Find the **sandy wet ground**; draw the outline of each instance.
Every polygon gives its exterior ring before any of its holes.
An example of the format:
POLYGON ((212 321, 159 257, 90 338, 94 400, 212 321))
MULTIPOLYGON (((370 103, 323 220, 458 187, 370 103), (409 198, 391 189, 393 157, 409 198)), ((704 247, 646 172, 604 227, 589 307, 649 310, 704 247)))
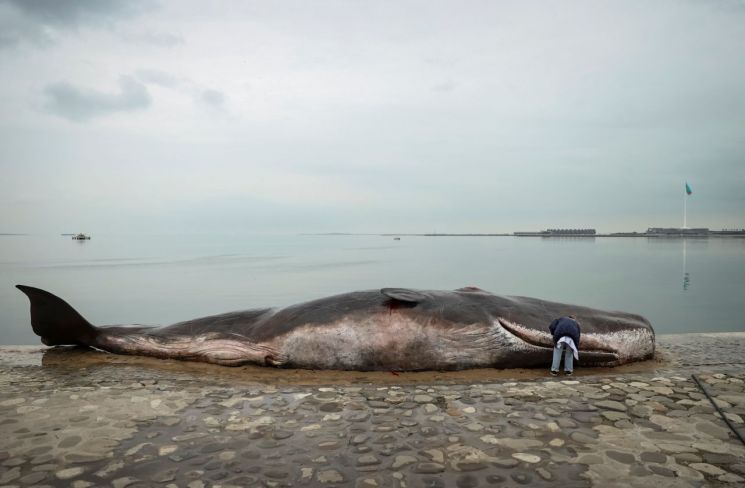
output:
POLYGON ((697 373, 735 427, 742 430, 745 411, 745 333, 661 336, 655 360, 609 369, 577 369, 575 378, 547 378, 545 370, 474 370, 459 372, 373 373, 288 370, 254 367, 228 368, 202 364, 118 356, 82 350, 5 347, 0 352, 0 486, 190 486, 458 486, 736 486, 745 484, 745 450, 689 375, 697 373))
MULTIPOLYGON (((174 376, 182 379, 191 378, 195 380, 246 384, 255 383, 280 385, 317 385, 334 384, 343 385, 360 383, 389 384, 444 383, 483 383, 509 379, 522 380, 538 379, 547 376, 544 369, 500 369, 486 368, 461 371, 381 372, 332 371, 270 368, 257 366, 226 367, 200 363, 110 354, 85 348, 65 347, 54 348, 31 346, 6 346, 1 349, 0 364, 19 366, 39 366, 47 368, 64 368, 105 370, 125 366, 132 370, 142 369, 143 374, 163 377, 174 376)), ((594 368, 584 369, 578 364, 575 374, 579 377, 629 373, 647 373, 681 365, 680 352, 672 348, 672 341, 681 336, 664 336, 669 338, 658 350, 653 360, 629 364, 613 368, 594 368)), ((697 357, 693 359, 697 364, 707 362, 697 357)), ((714 342, 719 343, 725 337, 721 334, 714 342)))

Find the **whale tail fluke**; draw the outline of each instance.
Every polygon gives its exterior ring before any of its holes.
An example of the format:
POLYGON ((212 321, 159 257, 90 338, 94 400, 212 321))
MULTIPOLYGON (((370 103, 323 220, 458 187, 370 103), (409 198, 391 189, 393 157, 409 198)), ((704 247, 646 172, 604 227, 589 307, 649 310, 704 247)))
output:
POLYGON ((29 297, 30 303, 31 324, 35 333, 41 337, 41 342, 48 346, 61 345, 92 345, 99 331, 66 302, 60 298, 44 290, 24 285, 15 286, 29 297))

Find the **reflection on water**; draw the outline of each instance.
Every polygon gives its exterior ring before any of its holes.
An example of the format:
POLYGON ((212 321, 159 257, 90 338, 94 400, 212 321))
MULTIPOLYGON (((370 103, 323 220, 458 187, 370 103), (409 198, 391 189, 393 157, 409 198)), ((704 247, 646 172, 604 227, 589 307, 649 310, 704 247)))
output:
POLYGON ((687 291, 690 285, 690 276, 687 270, 687 239, 683 239, 683 276, 684 274, 683 283, 683 291, 687 291))

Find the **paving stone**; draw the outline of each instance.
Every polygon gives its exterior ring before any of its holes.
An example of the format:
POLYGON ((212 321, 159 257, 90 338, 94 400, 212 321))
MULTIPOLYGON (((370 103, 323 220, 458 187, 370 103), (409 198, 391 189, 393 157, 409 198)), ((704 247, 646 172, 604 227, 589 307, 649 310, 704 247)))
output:
POLYGON ((509 476, 514 480, 514 481, 521 485, 527 485, 531 483, 532 481, 532 477, 530 474, 526 473, 514 473, 509 476))
POLYGON ((178 468, 172 468, 160 472, 152 476, 150 480, 160 483, 166 483, 175 479, 178 468))
POLYGON ((394 459, 392 466, 393 469, 398 469, 404 466, 415 463, 418 461, 416 457, 408 455, 397 455, 394 459))
POLYGON ((317 472, 317 480, 321 483, 340 483, 345 480, 342 474, 338 471, 334 469, 329 469, 317 472))
POLYGON ((266 469, 268 470, 264 470, 264 475, 269 478, 272 479, 283 479, 287 478, 289 474, 287 471, 280 469, 266 469))
POLYGON ((703 458, 704 462, 711 464, 717 465, 721 465, 734 464, 742 460, 742 458, 732 454, 708 453, 703 453, 703 458))
POLYGON ((506 479, 504 476, 493 474, 489 474, 491 475, 487 475, 485 479, 488 484, 497 485, 503 484, 506 479))
POLYGON ((21 471, 19 467, 13 467, 5 472, 0 472, 0 483, 4 485, 5 484, 12 482, 21 477, 21 471))
POLYGON ((487 468, 488 466, 483 462, 476 462, 468 460, 463 460, 452 463, 453 468, 457 471, 466 472, 479 471, 487 468))
POLYGON ((695 425, 696 430, 700 432, 704 433, 712 437, 722 440, 726 440, 729 438, 730 430, 726 428, 718 426, 710 422, 700 422, 695 425))
POLYGON ((574 462, 581 464, 586 464, 590 465, 595 464, 603 464, 604 460, 601 456, 594 454, 585 454, 578 457, 574 462))
POLYGON ((357 458, 357 466, 367 466, 376 465, 380 464, 380 460, 375 456, 371 454, 365 454, 357 458))
POLYGON ((726 473, 725 471, 713 465, 706 463, 690 463, 689 467, 703 473, 713 476, 718 476, 722 475, 726 473))
POLYGON ((541 462, 541 457, 533 454, 525 453, 517 452, 519 453, 512 453, 512 457, 521 461, 533 464, 541 462))
POLYGON ((511 458, 499 458, 492 461, 492 463, 498 466, 506 468, 512 468, 518 465, 519 461, 516 459, 509 457, 511 458))
POLYGON ((19 457, 15 457, 9 459, 2 463, 2 465, 8 467, 12 467, 19 466, 25 463, 27 461, 23 458, 19 457))
POLYGON ((432 449, 428 450, 424 450, 423 452, 430 457, 431 461, 442 464, 445 462, 445 457, 444 452, 438 449, 432 449))
POLYGON ((62 449, 72 447, 77 445, 81 442, 82 438, 79 436, 68 436, 70 437, 66 437, 59 442, 58 447, 62 449))
POLYGON ((694 442, 692 447, 700 451, 718 454, 728 454, 731 450, 730 446, 725 443, 696 442, 694 442))
POLYGON ((420 394, 419 395, 415 395, 413 398, 414 402, 422 404, 431 404, 434 399, 430 395, 420 394))
POLYGON ((62 480, 68 480, 78 476, 84 473, 84 469, 81 467, 70 467, 72 468, 67 468, 60 470, 55 473, 56 477, 62 480))
POLYGON ((84 480, 76 480, 72 482, 71 487, 74 488, 88 488, 94 486, 94 483, 89 482, 84 480))
POLYGON ((614 411, 600 411, 601 416, 608 420, 613 422, 621 420, 625 420, 629 418, 627 414, 625 413, 614 411))
POLYGON ((540 468, 536 469, 537 474, 543 479, 547 481, 548 481, 553 479, 553 475, 547 469, 543 468, 540 468))
POLYGON ((667 458, 665 454, 657 452, 643 452, 640 456, 641 461, 647 463, 658 463, 662 464, 666 462, 667 458))
POLYGON ((664 452, 674 454, 681 453, 696 453, 697 449, 689 445, 681 443, 660 443, 655 446, 659 448, 664 452))
POLYGON ((141 480, 133 477, 128 476, 126 477, 122 477, 112 480, 111 484, 113 488, 125 488, 135 484, 141 480))
POLYGON ((443 472, 445 470, 445 466, 441 464, 437 463, 430 462, 418 463, 414 468, 414 472, 422 474, 431 474, 443 472))
POLYGON ((594 444, 598 442, 597 438, 597 434, 592 433, 592 434, 577 431, 571 433, 569 437, 574 441, 584 444, 594 444))
POLYGON ((439 477, 431 476, 422 476, 418 481, 417 488, 421 487, 424 488, 446 488, 445 482, 439 477))
POLYGON ((610 458, 614 460, 623 464, 632 464, 635 462, 635 458, 632 454, 616 451, 609 450, 604 453, 610 458))
POLYGON ((578 422, 583 423, 597 423, 601 422, 601 418, 599 416, 596 412, 586 412, 576 411, 571 413, 571 417, 578 422))
POLYGON ((735 483, 739 484, 743 483, 744 480, 745 482, 745 478, 742 477, 732 473, 727 473, 725 474, 717 477, 718 480, 727 483, 735 483))
POLYGON ((29 474, 20 478, 19 481, 26 485, 35 485, 46 479, 49 475, 45 472, 33 472, 29 474))
POLYGON ((504 438, 498 437, 492 434, 488 434, 480 438, 481 441, 487 444, 497 445, 514 450, 522 450, 536 448, 543 446, 543 442, 535 439, 517 438, 504 438))
POLYGON ((355 488, 373 488, 385 486, 375 478, 358 478, 355 482, 355 488))
POLYGON ((648 469, 655 474, 660 476, 672 478, 676 476, 675 471, 674 471, 663 466, 653 465, 648 465, 648 469))
POLYGON ((603 401, 595 402, 595 405, 600 408, 617 411, 622 412, 627 411, 627 406, 617 401, 609 400, 605 400, 603 401))

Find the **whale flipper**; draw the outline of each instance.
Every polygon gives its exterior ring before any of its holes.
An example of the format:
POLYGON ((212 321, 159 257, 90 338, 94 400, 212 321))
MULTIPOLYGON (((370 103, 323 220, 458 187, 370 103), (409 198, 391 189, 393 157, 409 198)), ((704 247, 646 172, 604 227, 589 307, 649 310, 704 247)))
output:
POLYGON ((42 343, 49 346, 60 345, 92 345, 98 333, 98 329, 89 322, 65 301, 49 292, 33 287, 22 285, 15 286, 29 297, 30 303, 31 324, 35 333, 41 337, 42 343))

